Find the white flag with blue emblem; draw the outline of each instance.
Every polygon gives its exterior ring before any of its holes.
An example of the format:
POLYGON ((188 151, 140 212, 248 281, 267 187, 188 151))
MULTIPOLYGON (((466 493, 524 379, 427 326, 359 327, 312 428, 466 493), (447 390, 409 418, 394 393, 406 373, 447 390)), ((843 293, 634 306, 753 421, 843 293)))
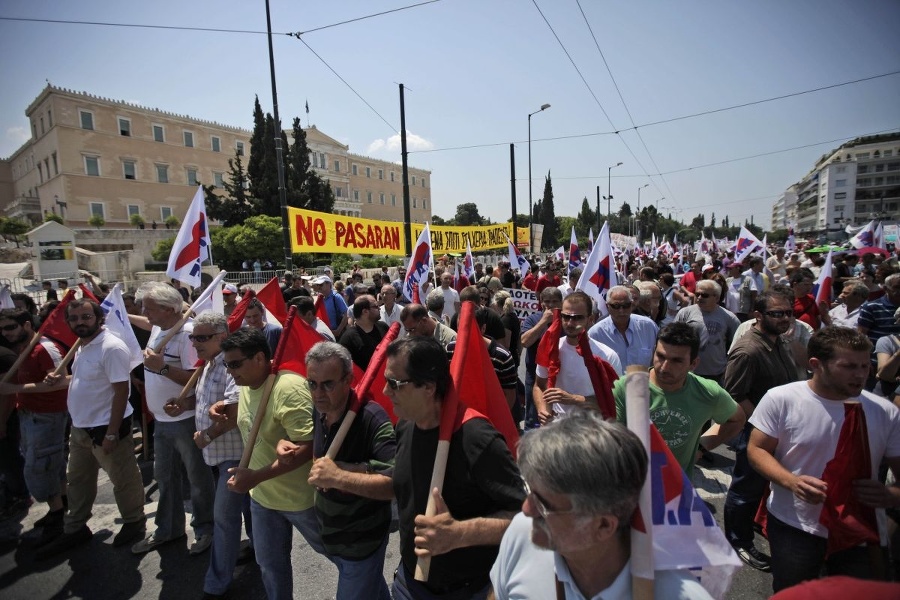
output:
POLYGON ((143 362, 142 351, 129 321, 122 295, 121 284, 117 283, 100 305, 106 315, 105 326, 109 331, 124 342, 128 348, 131 357, 130 368, 133 369, 143 362))

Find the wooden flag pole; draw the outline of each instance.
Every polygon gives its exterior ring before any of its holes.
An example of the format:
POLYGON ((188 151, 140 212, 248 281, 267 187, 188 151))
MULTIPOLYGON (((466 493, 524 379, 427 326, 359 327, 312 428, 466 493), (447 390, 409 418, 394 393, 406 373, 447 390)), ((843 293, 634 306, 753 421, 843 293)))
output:
POLYGON ((209 363, 203 362, 205 363, 194 369, 191 376, 184 386, 181 392, 175 401, 177 404, 189 396, 193 391, 200 376, 209 363))
MULTIPOLYGON (((433 491, 436 488, 442 491, 444 482, 450 446, 450 439, 444 440, 443 439, 438 441, 432 476, 429 487, 425 516, 432 517, 436 514, 436 509, 433 491)), ((420 556, 417 560, 414 577, 417 581, 427 581, 430 570, 431 556, 420 556)))
POLYGON ((383 366, 386 361, 386 347, 398 337, 400 327, 400 323, 393 323, 384 337, 377 347, 363 377, 356 388, 357 398, 357 406, 351 406, 345 415, 338 430, 327 451, 325 456, 332 460, 335 459, 358 413, 362 409, 364 397, 371 387, 377 375, 383 372, 383 366))
POLYGON ((64 374, 68 365, 73 359, 77 351, 82 345, 83 339, 79 338, 67 353, 59 365, 55 369, 52 374, 58 376, 64 374))
MULTIPOLYGON (((649 468, 639 498, 639 509, 645 531, 641 532, 632 527, 631 533, 632 598, 639 600, 652 600, 654 596, 654 565, 651 517, 652 513, 651 480, 651 473, 649 468)), ((650 457, 649 374, 645 366, 631 365, 626 368, 625 390, 626 394, 626 417, 628 428, 638 436, 650 457)))
POLYGON ((9 370, 4 374, 0 380, 3 383, 8 383, 15 374, 25 359, 29 357, 31 352, 41 339, 42 335, 38 330, 34 335, 27 346, 19 356, 9 370))

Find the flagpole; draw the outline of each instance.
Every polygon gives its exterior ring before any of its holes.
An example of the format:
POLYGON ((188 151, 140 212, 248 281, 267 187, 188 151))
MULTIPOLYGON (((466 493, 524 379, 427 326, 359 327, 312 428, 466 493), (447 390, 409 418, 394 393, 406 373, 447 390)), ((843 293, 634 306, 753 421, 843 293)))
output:
MULTIPOLYGON (((639 600, 651 600, 654 596, 654 565, 652 529, 652 503, 651 470, 648 468, 639 498, 640 521, 645 531, 640 531, 633 527, 631 533, 632 598, 639 600)), ((650 440, 649 393, 649 374, 645 366, 629 365, 626 369, 625 391, 626 395, 626 413, 627 427, 639 437, 649 457, 651 457, 650 440)))
POLYGON ((34 335, 27 346, 21 353, 9 370, 0 379, 0 383, 8 383, 12 378, 25 360, 30 356, 31 352, 41 339, 42 335, 38 330, 34 335))
POLYGON ((52 375, 59 376, 64 374, 67 366, 73 359, 76 352, 82 345, 82 340, 80 337, 73 345, 60 363, 53 372, 52 375))
POLYGON ((356 387, 357 401, 357 406, 351 406, 343 419, 338 431, 332 441, 326 454, 331 460, 335 459, 358 413, 363 407, 363 401, 378 374, 383 372, 383 366, 386 361, 386 347, 399 336, 400 323, 394 322, 390 327, 385 336, 377 347, 363 377, 356 387))

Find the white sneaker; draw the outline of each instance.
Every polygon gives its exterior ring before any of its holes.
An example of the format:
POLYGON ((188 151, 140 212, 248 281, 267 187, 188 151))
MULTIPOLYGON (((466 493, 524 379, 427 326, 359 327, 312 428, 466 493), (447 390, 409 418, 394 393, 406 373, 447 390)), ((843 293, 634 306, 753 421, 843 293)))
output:
POLYGON ((193 556, 201 554, 210 548, 212 540, 212 534, 204 534, 195 539, 195 542, 191 546, 188 553, 193 556))

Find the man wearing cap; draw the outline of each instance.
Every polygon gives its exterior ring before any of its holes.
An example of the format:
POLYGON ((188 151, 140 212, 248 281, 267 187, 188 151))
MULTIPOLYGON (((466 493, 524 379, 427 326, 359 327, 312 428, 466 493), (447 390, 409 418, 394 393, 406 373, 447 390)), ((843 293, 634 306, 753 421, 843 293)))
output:
POLYGON ((229 317, 232 313, 236 306, 238 297, 237 288, 234 284, 225 284, 222 292, 224 303, 224 313, 226 317, 229 317))
POLYGON ((348 308, 342 296, 333 291, 331 276, 323 275, 312 281, 313 285, 321 285, 320 292, 323 297, 323 301, 325 305, 328 316, 329 326, 336 339, 339 339, 348 324, 348 308))

